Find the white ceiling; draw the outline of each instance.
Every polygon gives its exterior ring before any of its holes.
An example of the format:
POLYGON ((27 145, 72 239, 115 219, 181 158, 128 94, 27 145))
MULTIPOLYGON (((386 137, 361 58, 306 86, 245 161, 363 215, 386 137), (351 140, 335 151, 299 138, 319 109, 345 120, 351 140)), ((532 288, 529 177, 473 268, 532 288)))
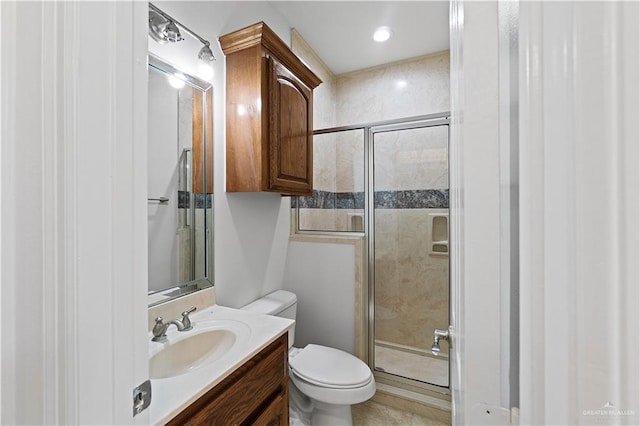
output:
POLYGON ((357 1, 353 2, 333 1, 272 1, 272 5, 305 39, 335 74, 339 74, 449 49, 449 1, 357 1), (389 26, 392 30, 392 37, 385 43, 374 42, 372 38, 373 33, 379 26, 389 26))

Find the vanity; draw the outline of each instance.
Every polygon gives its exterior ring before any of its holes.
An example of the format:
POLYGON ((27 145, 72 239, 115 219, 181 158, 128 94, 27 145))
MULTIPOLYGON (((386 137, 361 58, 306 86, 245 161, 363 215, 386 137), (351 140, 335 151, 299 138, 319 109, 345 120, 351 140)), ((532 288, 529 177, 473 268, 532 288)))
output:
POLYGON ((294 324, 292 320, 256 314, 249 312, 214 305, 192 315, 193 330, 180 332, 173 326, 167 332, 165 342, 153 342, 149 333, 149 353, 152 391, 152 401, 150 407, 150 423, 156 425, 221 425, 242 424, 265 425, 289 425, 288 366, 288 329, 294 324), (209 352, 202 352, 202 344, 204 340, 215 343, 209 352), (195 346, 201 351, 192 356, 195 346))

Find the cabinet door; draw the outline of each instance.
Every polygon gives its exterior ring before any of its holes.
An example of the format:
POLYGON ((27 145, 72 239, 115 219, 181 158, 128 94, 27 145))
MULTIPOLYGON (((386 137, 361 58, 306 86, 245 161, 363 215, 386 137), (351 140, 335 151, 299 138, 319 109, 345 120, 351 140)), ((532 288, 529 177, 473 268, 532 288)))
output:
POLYGON ((312 130, 313 104, 312 91, 296 77, 283 65, 270 56, 268 60, 269 78, 268 88, 269 92, 269 156, 267 190, 276 191, 298 195, 311 195, 312 189, 313 152, 312 145, 312 130))
POLYGON ((287 414, 288 407, 285 403, 285 398, 281 395, 277 395, 274 399, 260 415, 256 420, 252 422, 252 426, 286 426, 290 423, 287 414))

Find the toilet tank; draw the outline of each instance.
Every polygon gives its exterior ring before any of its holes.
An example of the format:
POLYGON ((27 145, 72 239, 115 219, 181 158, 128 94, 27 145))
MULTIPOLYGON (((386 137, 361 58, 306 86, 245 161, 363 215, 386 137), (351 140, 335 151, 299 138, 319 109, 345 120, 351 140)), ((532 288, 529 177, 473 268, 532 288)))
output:
MULTIPOLYGON (((296 320, 297 297, 294 293, 284 290, 278 290, 249 303, 240 309, 256 313, 281 317, 296 320)), ((293 346, 295 334, 295 323, 289 330, 288 341, 289 339, 289 347, 293 346)))

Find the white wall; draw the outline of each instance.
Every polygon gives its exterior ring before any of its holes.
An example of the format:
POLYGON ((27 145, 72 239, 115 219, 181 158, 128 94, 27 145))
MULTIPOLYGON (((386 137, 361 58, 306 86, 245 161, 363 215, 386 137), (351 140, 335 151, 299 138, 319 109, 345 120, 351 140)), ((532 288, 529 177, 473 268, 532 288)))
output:
POLYGON ((354 281, 355 272, 354 267, 354 246, 350 244, 328 244, 316 242, 311 243, 292 241, 289 246, 285 276, 285 288, 297 294, 299 311, 296 327, 295 346, 303 347, 310 343, 321 344, 340 349, 351 353, 355 353, 355 336, 354 313, 355 298, 354 281))
MULTIPOLYGON (((215 57, 213 82, 214 88, 214 192, 215 250, 216 254, 215 271, 216 299, 219 304, 234 307, 240 307, 282 286, 288 240, 290 199, 276 194, 262 193, 225 193, 225 96, 225 59, 217 41, 219 36, 263 20, 289 45, 290 39, 290 27, 278 12, 265 2, 168 2, 161 1, 153 3, 210 42, 215 57)), ((187 35, 186 40, 177 45, 160 45, 149 38, 149 50, 185 71, 198 75, 197 53, 202 45, 187 35)))

